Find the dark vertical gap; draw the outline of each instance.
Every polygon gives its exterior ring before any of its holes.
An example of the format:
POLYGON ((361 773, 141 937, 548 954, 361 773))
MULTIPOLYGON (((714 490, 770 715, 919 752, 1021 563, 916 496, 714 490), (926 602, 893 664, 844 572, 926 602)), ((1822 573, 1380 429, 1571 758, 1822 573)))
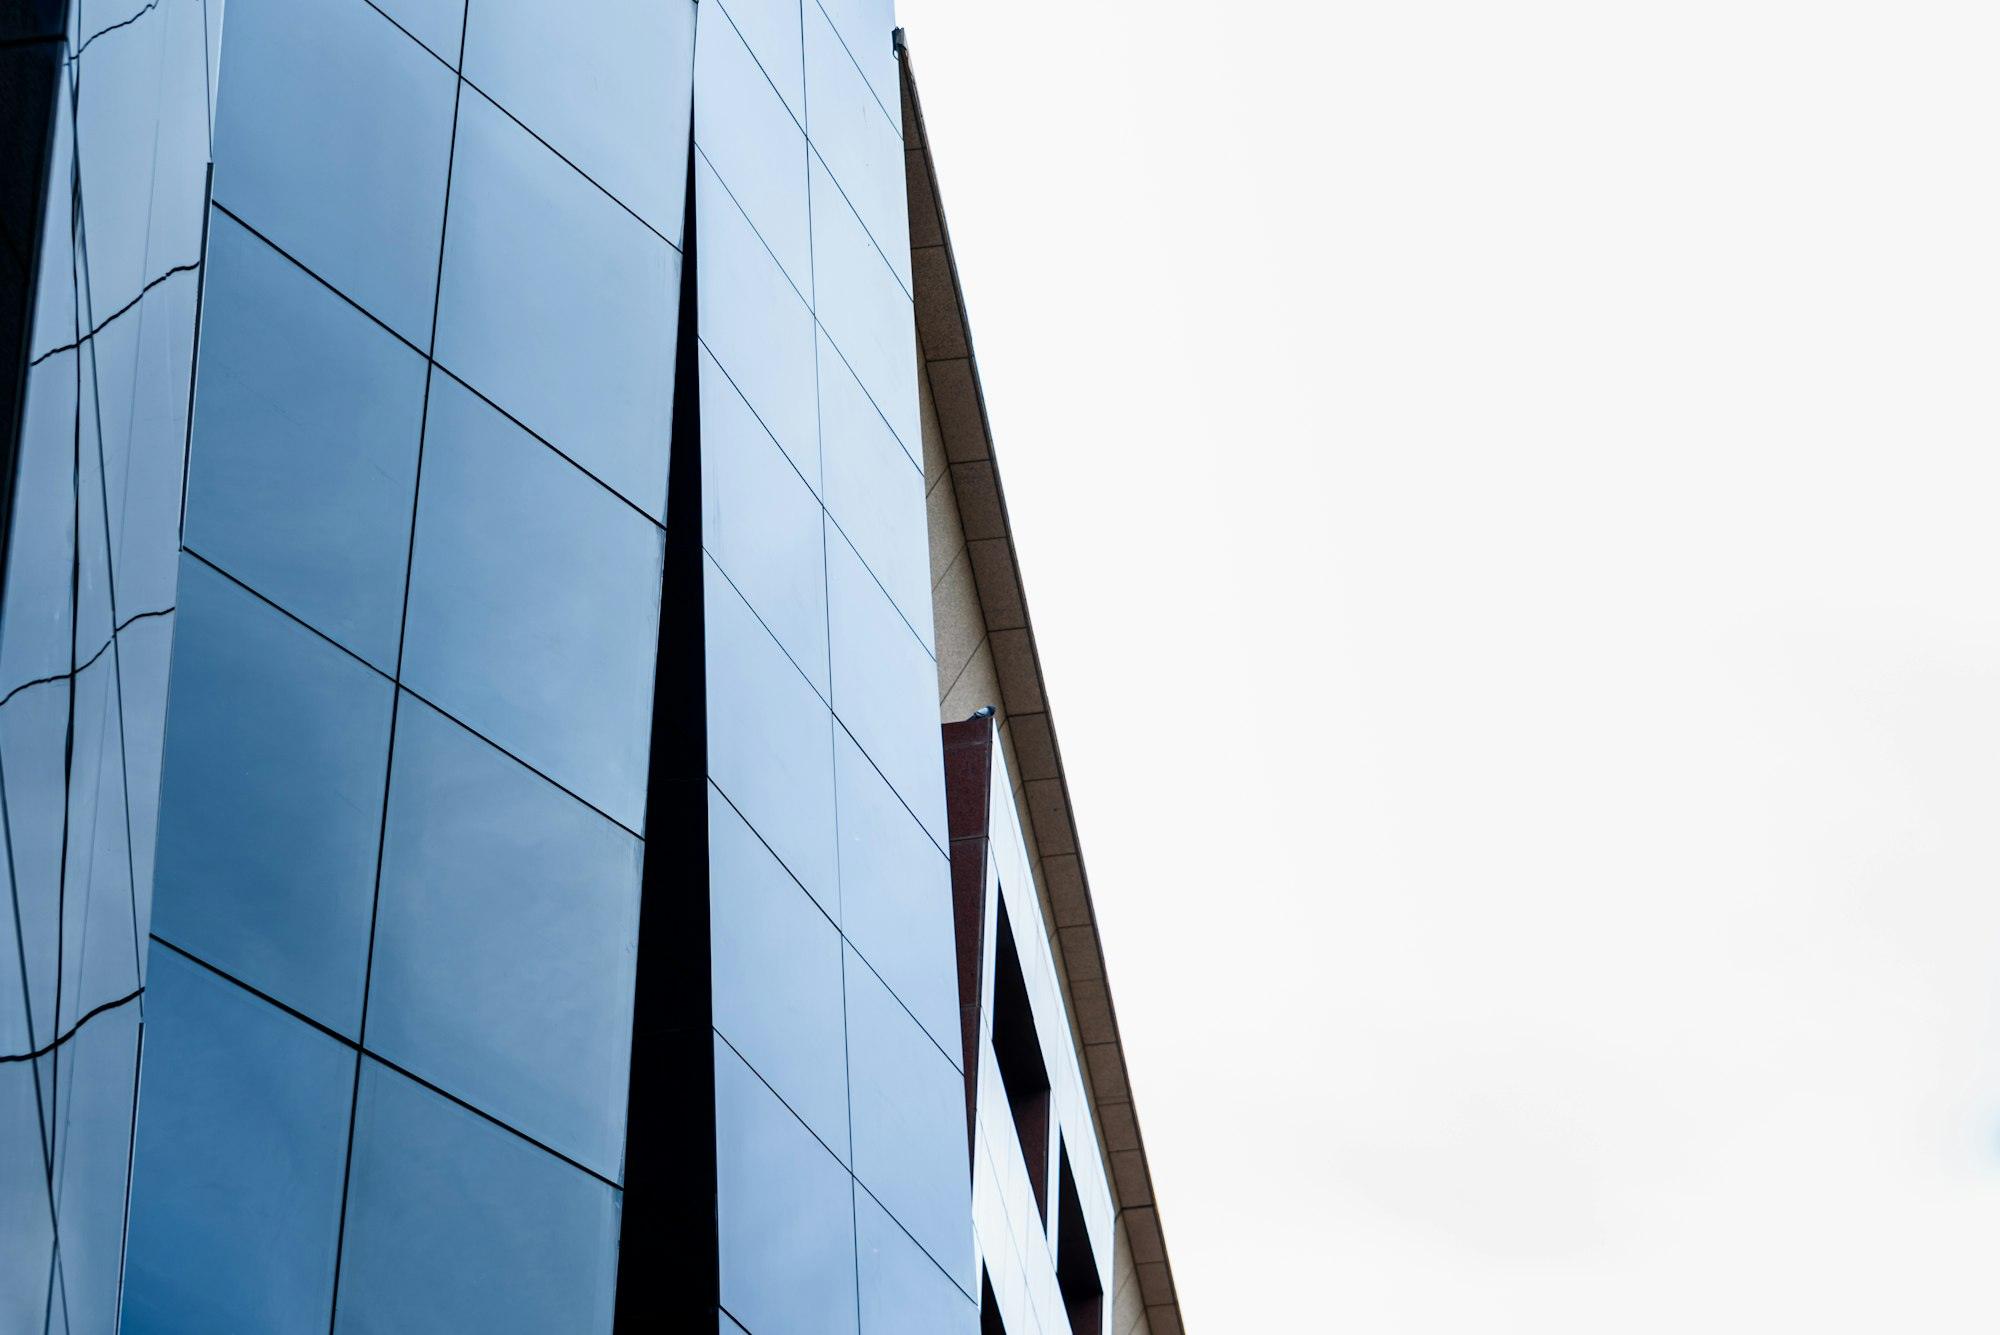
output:
POLYGON ((614 1330, 621 1335, 714 1327, 719 1297, 715 1081, 712 1030, 703 566, 695 158, 690 140, 683 232, 665 549, 642 880, 624 1175, 624 1203, 614 1330))
POLYGON ((952 893, 969 1161, 976 1162, 976 1120, 982 990, 986 972, 986 867, 989 842, 991 773, 994 726, 990 712, 942 726, 952 893))
POLYGON ((981 1299, 979 1313, 980 1335, 1007 1335, 1000 1313, 989 1273, 982 1269, 981 1299))
POLYGON ((997 913, 992 1032, 992 1043, 1003 1088, 1027 1168, 1042 1223, 1046 1228, 1049 1218, 1049 1144, 1051 1136, 1051 1087, 1022 967, 1009 920, 1003 888, 997 913))
POLYGON ((1076 1183, 1065 1144, 1059 1150, 1059 1197, 1056 1226, 1056 1264, 1058 1285, 1073 1335, 1102 1335, 1103 1287, 1099 1268, 1091 1246, 1076 1183))

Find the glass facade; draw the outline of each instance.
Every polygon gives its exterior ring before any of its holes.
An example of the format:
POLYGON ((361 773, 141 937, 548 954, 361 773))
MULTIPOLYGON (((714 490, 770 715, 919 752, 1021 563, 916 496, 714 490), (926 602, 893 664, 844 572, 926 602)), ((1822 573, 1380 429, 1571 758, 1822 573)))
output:
POLYGON ((54 78, 14 443, 0 607, 0 818, 11 902, 0 940, 0 1331, 609 1331, 664 1282, 630 1228, 669 1186, 703 1205, 695 1283, 649 1309, 751 1335, 974 1331, 979 1320, 927 539, 893 15, 886 0, 605 0, 586 15, 535 0, 78 0, 50 6, 54 78), (646 1018, 649 959, 696 961, 667 982, 700 1022, 692 1042, 646 1018), (660 720, 693 709, 692 816, 647 837, 683 760, 660 720), (687 1164, 626 1191, 629 1161, 687 1164))

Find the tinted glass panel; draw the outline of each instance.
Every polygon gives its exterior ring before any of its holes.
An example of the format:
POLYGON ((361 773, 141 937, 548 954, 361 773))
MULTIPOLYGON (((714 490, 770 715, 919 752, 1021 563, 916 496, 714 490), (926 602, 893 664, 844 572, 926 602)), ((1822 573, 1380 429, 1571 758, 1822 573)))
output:
POLYGON ((815 274, 814 309, 825 330, 912 457, 920 457, 921 443, 917 427, 916 354, 913 305, 883 256, 817 158, 811 164, 811 198, 815 274))
POLYGON ((215 199, 420 347, 429 342, 450 153, 455 82, 449 70, 362 0, 229 0, 215 134, 215 199))
POLYGON ((828 692, 826 593, 821 506, 809 487, 705 350, 701 356, 702 545, 822 694, 828 692))
POLYGON ((441 58, 455 66, 458 60, 466 8, 466 0, 373 0, 379 8, 441 58))
POLYGON ((358 1101, 335 1333, 398 1335, 413 1331, 517 1332, 532 1335, 555 1331, 596 1332, 610 1329, 619 1214, 617 1190, 371 1060, 364 1061, 358 1101))
POLYGON ((830 638, 835 712, 941 847, 947 837, 943 807, 941 740, 935 715, 936 667, 920 642, 862 562, 838 532, 830 530, 827 543, 830 638))
POLYGON ((606 190, 668 238, 678 242, 682 216, 696 6, 688 0, 600 0, 589 8, 587 21, 572 7, 540 0, 479 0, 471 7, 465 45, 465 76, 606 190))
POLYGON ((619 1176, 623 1146, 641 845, 635 837, 408 695, 399 711, 375 942, 367 1046, 520 1130, 611 1177, 619 1176))
POLYGON ((8 1206, 0 1215, 0 1328, 23 1331, 41 1330, 51 1269, 53 1239, 42 1137, 45 1123, 37 1101, 37 1075, 45 1084, 51 1079, 47 1062, 0 1063, 0 1197, 8 1206))
POLYGON ((823 7, 884 108, 899 107, 896 59, 893 46, 894 12, 893 0, 825 0, 823 7))
POLYGON ((949 863, 844 729, 836 729, 835 747, 843 924, 846 935, 948 1054, 959 1053, 957 978, 949 863))
POLYGON ((862 1335, 973 1335, 978 1325, 978 1308, 865 1190, 855 1193, 860 1314, 862 1335))
POLYGON ((663 531, 455 382, 439 374, 432 386, 411 582, 402 681, 447 712, 632 829, 643 819, 663 552, 663 531))
POLYGON ((65 765, 69 712, 69 682, 59 681, 28 687, 0 706, 0 765, 4 765, 6 812, 21 943, 25 949, 28 995, 23 1003, 18 992, 8 994, 7 1012, 29 1011, 19 1022, 25 1029, 32 1020, 31 1043, 7 1023, 8 1051, 27 1051, 51 1042, 58 1031, 55 1018, 60 894, 65 804, 65 765))
POLYGON ((192 559, 182 565, 173 679, 163 767, 154 931, 271 995, 349 1036, 358 1030, 389 737, 391 686, 380 675, 192 559))
POLYGON ((149 967, 146 1048, 134 1165, 124 1305, 126 1331, 251 1331, 321 1335, 327 1328, 354 1074, 353 1052, 170 951, 157 948, 149 967))
MULTIPOLYGON (((680 257, 674 249, 487 101, 468 90, 461 105, 437 331, 437 357, 442 363, 652 516, 664 514, 680 257)), ((602 33, 560 6, 541 6, 567 26, 602 42, 602 33)))
POLYGON ((388 673, 395 669, 426 370, 422 357, 220 213, 213 221, 202 333, 198 413, 190 447, 186 542, 194 549, 388 673))
POLYGON ((928 532, 923 474, 822 334, 820 344, 819 373, 822 453, 827 507, 846 537, 888 592, 925 647, 934 648, 928 532))
POLYGON ((71 1335, 117 1330, 116 1301, 121 1259, 127 1166, 138 1065, 139 1008, 134 1002, 94 1016, 65 1043, 55 1067, 60 1088, 56 1121, 58 1219, 60 1226, 64 1299, 71 1335))
POLYGON ((10 691, 24 682, 67 672, 71 664, 70 570, 75 514, 77 355, 73 350, 53 357, 29 370, 20 433, 4 603, 0 601, 0 684, 10 691))
POLYGON ((138 982, 138 953, 134 931, 136 907, 132 897, 114 655, 106 654, 77 674, 68 759, 68 819, 62 832, 67 850, 60 896, 64 928, 63 981, 58 1027, 67 1032, 87 1012, 134 990, 138 982))
POLYGON ((701 25, 697 56, 695 140, 708 162, 801 292, 811 292, 811 259, 806 191, 806 143, 803 131, 726 16, 717 14, 701 25))
MULTIPOLYGON (((804 42, 809 129, 813 143, 844 194, 906 288, 910 286, 903 147, 897 124, 892 122, 817 4, 804 5, 804 42)), ((888 106, 900 107, 899 97, 888 101, 888 106)))
POLYGON ((839 1162, 735 1055, 718 1042, 716 1049, 718 1216, 722 1304, 745 1328, 761 1335, 828 1335, 857 1329, 851 1179, 839 1162))
POLYGON ((710 560, 704 564, 709 767, 714 782, 793 874, 837 921, 838 915, 830 711, 710 560))
POLYGON ((846 1157, 848 1135, 840 939, 833 924, 712 787, 709 822, 714 1026, 837 1155, 846 1157))
POLYGON ((802 56, 799 6, 789 0, 728 0, 722 6, 753 54, 762 70, 773 83, 794 116, 802 122, 804 117, 802 56))
POLYGON ((122 316, 94 340, 94 394, 102 410, 106 494, 120 619, 171 607, 181 519, 181 493, 190 357, 201 274, 181 271, 152 288, 135 308, 122 316))
POLYGON ((956 1068, 861 961, 850 958, 847 970, 848 1031, 855 1174, 942 1267, 968 1292, 974 1284, 963 1082, 956 1068))
POLYGON ((695 167, 701 340, 808 482, 817 490, 820 477, 812 315, 803 299, 705 161, 695 167))

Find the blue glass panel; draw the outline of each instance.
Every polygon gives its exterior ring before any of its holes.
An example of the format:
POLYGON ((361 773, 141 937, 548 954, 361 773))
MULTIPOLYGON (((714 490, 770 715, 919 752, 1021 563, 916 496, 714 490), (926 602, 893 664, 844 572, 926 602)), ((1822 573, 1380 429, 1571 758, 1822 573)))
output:
POLYGON ((820 478, 812 316, 805 302, 708 165, 698 159, 695 170, 701 339, 803 476, 817 490, 820 478))
POLYGON ((829 530, 827 546, 833 703, 837 715, 942 849, 947 838, 943 807, 942 746, 937 720, 935 664, 871 574, 838 532, 829 530))
POLYGON ((119 632, 119 666, 123 711, 125 772, 130 812, 133 873, 137 888, 137 939, 144 946, 150 927, 163 737, 165 729, 174 614, 137 620, 119 632))
POLYGON ((409 602, 403 682, 441 708, 636 831, 643 822, 663 551, 663 531, 463 388, 440 374, 432 384, 409 602))
POLYGON ((24 682, 64 673, 72 666, 70 574, 74 536, 78 354, 72 350, 52 357, 29 370, 20 433, 4 601, 0 601, 0 687, 10 691, 24 682))
POLYGON ((700 356, 703 546, 822 694, 828 692, 826 591, 821 507, 817 498, 705 349, 700 356))
POLYGON ((891 596, 928 650, 934 647, 927 513, 923 475, 831 345, 821 336, 819 366, 822 453, 827 507, 839 527, 891 596))
MULTIPOLYGON (((0 706, 0 765, 4 765, 6 812, 22 942, 25 947, 32 1042, 25 1041, 9 1027, 8 1051, 23 1051, 49 1044, 59 1031, 55 1019, 63 829, 66 797, 65 768, 69 713, 69 682, 61 680, 28 687, 0 706)), ((9 993, 7 1012, 19 1010, 18 993, 9 993)))
POLYGON ((68 1031, 86 1012, 133 991, 138 986, 138 953, 127 833, 115 656, 107 653, 81 671, 76 679, 68 763, 68 812, 62 834, 65 844, 65 871, 62 889, 64 949, 59 1031, 68 1031))
POLYGON ((975 1300, 959 1288, 866 1191, 857 1190, 855 1200, 861 1335, 973 1335, 979 1323, 975 1300))
POLYGON ((622 1169, 642 846, 635 837, 408 695, 398 714, 366 1038, 370 1049, 614 1180, 622 1169))
POLYGON ((117 1327, 116 1305, 125 1219, 126 1177, 130 1154, 139 1054, 139 1006, 133 1002, 92 1017, 63 1046, 56 1066, 59 1089, 56 1120, 57 1216, 61 1239, 63 1284, 70 1335, 113 1334, 117 1327))
MULTIPOLYGON (((884 107, 893 110, 900 107, 897 66, 893 43, 895 21, 893 0, 822 0, 823 6, 852 56, 884 107)), ((811 8, 814 0, 807 0, 807 9, 811 8)))
POLYGON ((72 67, 66 61, 59 71, 56 88, 56 104, 47 179, 57 187, 45 192, 43 219, 43 245, 35 281, 35 299, 30 338, 31 358, 42 358, 54 348, 72 343, 77 339, 76 258, 72 214, 74 171, 74 139, 71 101, 73 93, 72 67))
POLYGON ((963 1290, 971 1291, 974 1283, 963 1076, 860 959, 849 958, 846 975, 851 1107, 855 1175, 963 1290))
POLYGON ((718 1220, 722 1306, 747 1329, 762 1335, 828 1335, 857 1329, 851 1179, 840 1163, 735 1055, 718 1041, 716 1048, 718 1220))
MULTIPOLYGON (((468 90, 461 105, 437 331, 437 357, 445 366, 656 518, 664 514, 678 301, 679 253, 568 166, 492 104, 468 90)), ((579 24, 561 6, 540 6, 600 42, 597 25, 579 24)), ((601 115, 590 98, 573 100, 601 115)))
POLYGON ((948 1055, 959 1052, 959 1003, 949 863, 844 729, 836 729, 835 750, 843 930, 948 1055))
POLYGON ((921 440, 917 424, 916 353, 913 305, 883 256, 816 156, 810 164, 814 266, 814 309, 827 334, 913 458, 921 458, 921 440))
POLYGON ((352 1051, 172 952, 157 947, 149 964, 146 1038, 134 1159, 123 1329, 131 1335, 188 1335, 224 1331, 256 1331, 263 1335, 322 1335, 328 1324, 355 1061, 352 1051))
POLYGON ((801 292, 811 292, 811 258, 806 187, 806 145, 804 133, 728 18, 720 10, 710 10, 701 25, 697 49, 694 119, 695 140, 708 162, 801 292))
POLYGON ((189 375, 201 274, 181 271, 152 288, 134 310, 121 317, 95 339, 97 372, 95 391, 102 408, 107 490, 120 619, 172 607, 181 530, 181 496, 189 375))
MULTIPOLYGON (((218 26, 219 6, 210 0, 166 0, 157 7, 165 19, 157 99, 154 110, 152 161, 149 183, 148 279, 155 279, 175 265, 192 262, 200 257, 210 158, 210 91, 213 86, 205 60, 210 27, 218 26)), ((186 364, 183 359, 181 369, 184 399, 186 364)), ((182 343, 180 354, 184 359, 192 349, 182 343)), ((96 170, 87 160, 86 171, 96 170)))
MULTIPOLYGON (((809 134, 826 167, 907 290, 911 285, 903 147, 899 126, 891 120, 817 3, 804 5, 804 44, 809 134)), ((888 106, 900 109, 900 97, 887 100, 888 106)))
POLYGON ((837 921, 838 914, 830 710, 710 560, 705 562, 705 610, 709 771, 715 783, 793 874, 837 921))
POLYGON ((467 7, 466 0, 373 0, 380 9, 447 63, 457 66, 460 53, 464 19, 467 7))
POLYGON ((51 1077, 45 1061, 0 1063, 0 1201, 6 1204, 0 1211, 0 1329, 25 1332, 41 1330, 52 1267, 53 1238, 43 1144, 44 1121, 37 1102, 37 1077, 46 1083, 51 1077))
POLYGON ((153 928, 158 934, 342 1033, 354 1035, 359 1023, 389 738, 391 686, 367 667, 192 559, 183 566, 163 769, 153 928))
POLYGON ((514 1135, 372 1061, 364 1061, 358 1103, 335 1335, 400 1335, 413 1331, 466 1331, 492 1335, 609 1331, 612 1313, 620 1202, 616 1190, 514 1135))
POLYGON ((794 0, 727 0, 722 5, 765 74, 775 86, 793 115, 803 123, 805 109, 799 4, 794 0))
POLYGON ((709 789, 709 821, 713 1011, 715 1028, 837 1155, 846 1158, 848 1136, 840 940, 837 929, 714 788, 709 789))
POLYGON ((79 412, 74 428, 77 441, 75 488, 78 496, 76 566, 74 573, 75 662, 85 662, 108 642, 115 619, 111 581, 112 556, 107 535, 107 497, 103 489, 103 448, 100 440, 97 409, 100 401, 94 386, 97 351, 95 339, 82 348, 82 389, 79 412))
POLYGON ((214 199, 421 348, 429 343, 451 143, 455 80, 447 69, 362 0, 229 0, 217 104, 214 199))
POLYGON ((191 0, 177 0, 177 4, 147 10, 125 26, 101 32, 77 58, 76 154, 82 165, 80 180, 87 287, 80 292, 79 324, 87 330, 138 296, 146 281, 171 266, 199 258, 192 254, 148 257, 151 191, 168 20, 172 9, 191 0))
POLYGON ((696 7, 690 0, 598 0, 583 22, 572 8, 539 0, 480 0, 471 7, 465 41, 464 72, 470 81, 667 238, 678 243, 682 220, 696 7))
POLYGON ((202 330, 199 405, 189 449, 186 544, 286 609, 391 674, 396 664, 426 371, 423 358, 228 218, 218 213, 213 222, 202 330))

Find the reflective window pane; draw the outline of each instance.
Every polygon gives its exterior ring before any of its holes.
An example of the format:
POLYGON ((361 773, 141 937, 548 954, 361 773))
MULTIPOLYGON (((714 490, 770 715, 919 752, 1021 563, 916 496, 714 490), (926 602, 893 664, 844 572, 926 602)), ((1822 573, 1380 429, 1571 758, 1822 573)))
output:
POLYGON ((156 948, 149 970, 145 1059, 134 1157, 123 1325, 127 1331, 251 1331, 283 1335, 323 1335, 327 1328, 355 1064, 353 1051, 170 951, 156 948))
POLYGON ((969 1292, 974 1284, 963 1082, 959 1072, 860 959, 849 958, 846 977, 847 1011, 855 1174, 939 1265, 969 1292))
MULTIPOLYGON (((810 138, 836 182, 906 289, 912 287, 904 179, 905 163, 899 127, 887 114, 817 3, 804 5, 804 47, 810 138)), ((890 107, 900 108, 900 98, 887 100, 890 107)))
POLYGON ((934 647, 928 532, 923 474, 822 334, 819 367, 822 453, 827 507, 846 537, 889 593, 926 648, 934 647))
POLYGON ((150 289, 138 305, 93 338, 93 393, 101 408, 100 432, 104 451, 105 507, 109 514, 119 618, 172 607, 179 544, 189 368, 201 274, 181 271, 150 289))
POLYGON ((153 929, 165 938, 346 1035, 358 1031, 388 750, 392 687, 383 677, 192 559, 183 561, 164 759, 153 929))
POLYGON ((611 1323, 620 1202, 617 1191, 515 1135, 370 1060, 364 1060, 358 1097, 335 1335, 401 1335, 413 1331, 463 1331, 494 1335, 609 1331, 611 1323))
POLYGON ((407 694, 400 705, 385 840, 366 1040, 372 1050, 613 1179, 619 1177, 624 1138, 639 893, 639 840, 407 694))
POLYGON ((295 615, 390 673, 395 670, 426 373, 425 359, 225 216, 213 220, 201 342, 197 413, 188 462, 187 544, 295 615))
MULTIPOLYGON (((436 342, 438 361, 652 516, 664 514, 678 301, 679 253, 490 103, 468 88, 460 109, 436 342)), ((602 36, 559 6, 538 6, 576 32, 602 36)), ((678 179, 685 156, 675 156, 673 169, 678 179)))
POLYGON ((917 425, 917 362, 913 305, 886 260, 817 158, 810 164, 814 273, 814 308, 822 326, 913 459, 920 457, 921 443, 917 425))
POLYGON ((377 7, 444 61, 455 66, 458 62, 466 8, 465 0, 373 0, 377 7))
MULTIPOLYGON (((819 0, 842 40, 884 107, 894 109, 900 107, 897 67, 893 44, 895 21, 893 0, 819 0)), ((807 0, 807 9, 813 8, 814 0, 807 0)))
POLYGON ((792 873, 836 921, 838 913, 830 711, 714 565, 705 560, 705 611, 709 772, 714 782, 792 873))
POLYGON ((694 135, 699 149, 801 293, 811 292, 811 259, 806 191, 806 144, 804 132, 725 14, 712 10, 701 25, 697 48, 694 135))
POLYGON ((977 1306, 866 1191, 856 1191, 855 1199, 861 1335, 974 1335, 978 1325, 977 1306))
MULTIPOLYGON (((56 966, 61 953, 59 916, 66 792, 65 775, 71 684, 60 680, 28 687, 0 706, 0 766, 4 766, 6 815, 21 945, 25 950, 28 1015, 18 1018, 25 1035, 14 1029, 15 1019, 0 1022, 0 1032, 10 1034, 8 1051, 26 1051, 49 1044, 56 1036, 56 966)), ((16 1016, 23 1007, 18 992, 11 992, 6 1010, 16 1016)))
POLYGON ((62 834, 65 846, 65 867, 60 897, 63 917, 62 994, 58 1017, 59 1032, 69 1032, 88 1012, 135 990, 138 984, 138 951, 135 935, 136 904, 133 899, 115 657, 107 653, 79 672, 75 680, 67 763, 68 811, 62 834))
POLYGON ((837 531, 828 531, 828 588, 834 711, 942 849, 947 838, 944 814, 941 742, 935 708, 936 665, 867 568, 837 531))
POLYGON ((26 682, 66 672, 72 664, 70 570, 75 529, 75 496, 78 353, 72 350, 49 358, 28 372, 20 432, 4 600, 0 600, 0 687, 10 691, 26 682))
POLYGON ((747 1329, 762 1335, 830 1335, 857 1330, 851 1179, 840 1163, 737 1057, 718 1041, 716 1046, 717 1200, 722 1305, 747 1329))
POLYGON ((709 820, 713 1015, 715 1028, 838 1156, 845 1157, 848 1137, 840 939, 836 928, 722 797, 710 787, 709 820))
POLYGON ((586 22, 574 8, 541 0, 479 0, 471 7, 465 41, 464 75, 597 183, 669 239, 678 241, 682 219, 696 6, 688 0, 601 0, 590 7, 586 22))
POLYGON ((411 689, 633 830, 643 824, 663 553, 663 531, 448 377, 437 375, 432 385, 412 571, 402 680, 411 689))
POLYGON ((57 1220, 60 1233, 63 1295, 70 1333, 113 1332, 117 1327, 116 1304, 123 1244, 127 1170, 139 1052, 139 1006, 134 1002, 100 1013, 78 1028, 62 1047, 55 1068, 58 1093, 56 1108, 57 1220))
POLYGON ((793 0, 725 0, 721 5, 752 53, 760 68, 773 84, 795 118, 804 121, 804 93, 799 5, 793 0))
POLYGON ((828 692, 826 595, 822 511, 817 498, 705 349, 701 355, 702 545, 821 693, 828 692))
POLYGON ((44 1323, 54 1237, 48 1202, 45 1156, 42 1140, 46 1120, 38 1100, 37 1076, 45 1086, 51 1078, 47 1060, 0 1063, 0 1200, 8 1204, 0 1226, 0 1330, 39 1331, 44 1323))
POLYGON ((429 345, 451 140, 455 82, 449 70, 362 0, 229 0, 215 134, 215 200, 420 347, 429 345))
POLYGON ((820 477, 812 315, 805 302, 708 165, 698 159, 695 169, 701 339, 762 423, 817 492, 820 477))
POLYGON ((949 1055, 960 1051, 956 952, 948 861, 844 729, 836 729, 835 751, 843 928, 849 939, 949 1055))

